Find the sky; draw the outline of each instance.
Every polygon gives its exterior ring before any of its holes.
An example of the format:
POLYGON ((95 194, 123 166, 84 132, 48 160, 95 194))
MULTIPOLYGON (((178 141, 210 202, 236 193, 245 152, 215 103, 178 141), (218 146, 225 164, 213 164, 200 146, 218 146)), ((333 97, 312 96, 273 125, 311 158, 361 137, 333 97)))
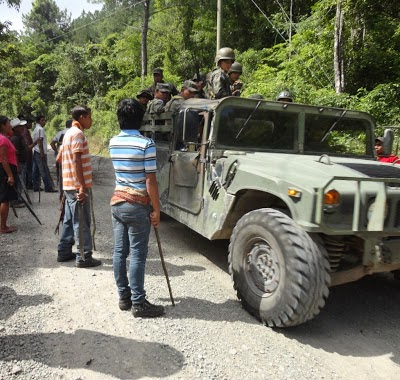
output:
MULTIPOLYGON (((22 0, 19 12, 13 8, 8 8, 6 4, 2 3, 0 5, 0 22, 8 21, 12 22, 10 29, 13 30, 22 31, 23 27, 22 20, 22 14, 26 14, 30 12, 31 8, 32 0, 22 0)), ((92 11, 99 10, 102 8, 102 4, 91 4, 84 0, 55 0, 58 6, 62 10, 67 9, 71 15, 73 19, 79 17, 83 10, 87 12, 92 11)))

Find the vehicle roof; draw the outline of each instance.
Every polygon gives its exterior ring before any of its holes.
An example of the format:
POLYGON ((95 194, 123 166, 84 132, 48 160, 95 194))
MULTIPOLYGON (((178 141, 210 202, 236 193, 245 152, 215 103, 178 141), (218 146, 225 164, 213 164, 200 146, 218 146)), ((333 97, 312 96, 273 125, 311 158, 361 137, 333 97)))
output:
POLYGON ((297 103, 290 103, 275 101, 254 99, 231 96, 216 100, 196 98, 189 99, 183 102, 183 107, 202 109, 206 111, 212 111, 224 106, 238 106, 255 107, 260 101, 260 110, 266 106, 272 109, 283 109, 288 111, 301 112, 316 114, 325 114, 335 116, 339 116, 346 110, 346 117, 360 118, 367 119, 374 125, 376 125, 371 115, 363 111, 347 110, 347 109, 328 106, 323 106, 309 105, 297 103))

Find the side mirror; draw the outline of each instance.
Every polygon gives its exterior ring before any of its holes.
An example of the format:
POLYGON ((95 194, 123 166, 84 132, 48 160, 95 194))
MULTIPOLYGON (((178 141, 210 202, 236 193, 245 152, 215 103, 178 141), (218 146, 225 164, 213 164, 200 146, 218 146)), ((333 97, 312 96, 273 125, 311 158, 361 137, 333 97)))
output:
POLYGON ((383 139, 383 154, 389 156, 392 152, 394 137, 394 133, 392 129, 388 128, 389 129, 385 129, 383 139))

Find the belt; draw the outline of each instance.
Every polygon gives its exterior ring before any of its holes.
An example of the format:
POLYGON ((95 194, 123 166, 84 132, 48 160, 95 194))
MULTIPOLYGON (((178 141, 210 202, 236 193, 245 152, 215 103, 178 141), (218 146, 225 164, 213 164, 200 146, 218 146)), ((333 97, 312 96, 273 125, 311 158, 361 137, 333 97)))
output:
POLYGON ((139 196, 130 194, 125 192, 115 190, 113 195, 126 201, 130 203, 139 203, 147 205, 151 204, 150 203, 150 197, 148 196, 139 196))

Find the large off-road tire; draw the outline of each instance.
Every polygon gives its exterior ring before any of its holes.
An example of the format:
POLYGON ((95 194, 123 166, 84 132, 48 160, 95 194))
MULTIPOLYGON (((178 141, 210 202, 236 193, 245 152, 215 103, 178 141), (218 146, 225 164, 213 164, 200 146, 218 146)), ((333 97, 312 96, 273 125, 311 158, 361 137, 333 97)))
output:
POLYGON ((300 229, 291 218, 279 211, 268 208, 248 212, 238 222, 234 229, 230 240, 229 251, 229 268, 238 297, 242 301, 243 307, 256 317, 269 326, 282 327, 295 326, 314 318, 321 310, 329 293, 329 285, 330 281, 328 257, 324 248, 313 240, 308 233, 300 229))

